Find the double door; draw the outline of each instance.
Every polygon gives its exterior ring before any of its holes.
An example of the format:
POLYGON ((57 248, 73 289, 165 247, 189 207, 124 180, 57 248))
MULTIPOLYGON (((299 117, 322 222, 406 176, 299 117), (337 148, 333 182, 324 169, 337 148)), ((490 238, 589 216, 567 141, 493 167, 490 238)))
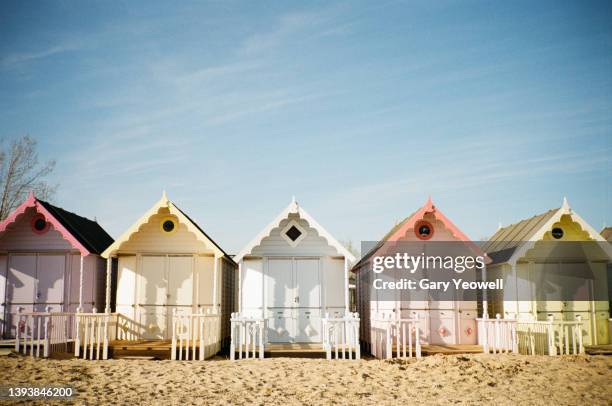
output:
POLYGON ((321 341, 321 291, 320 258, 268 258, 265 276, 264 293, 268 319, 268 338, 269 342, 286 343, 304 343, 321 341))
POLYGON ((9 321, 9 335, 15 334, 15 322, 10 315, 18 312, 19 307, 23 307, 26 312, 36 311, 43 312, 48 305, 52 311, 61 311, 64 304, 64 279, 66 267, 66 255, 44 254, 9 254, 8 259, 7 285, 6 286, 4 302, 5 320, 9 321))
POLYGON ((184 255, 142 255, 138 275, 138 285, 136 291, 136 316, 142 332, 142 337, 146 339, 168 339, 172 336, 171 332, 172 314, 175 308, 179 312, 191 312, 193 304, 193 282, 194 260, 192 256, 184 255))

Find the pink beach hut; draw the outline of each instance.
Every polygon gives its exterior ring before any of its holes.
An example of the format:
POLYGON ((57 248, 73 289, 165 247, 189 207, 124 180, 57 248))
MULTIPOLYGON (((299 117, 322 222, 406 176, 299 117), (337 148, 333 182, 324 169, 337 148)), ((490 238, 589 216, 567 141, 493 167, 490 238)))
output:
POLYGON ((462 242, 472 253, 482 255, 477 246, 433 204, 430 198, 421 208, 392 228, 375 247, 365 254, 352 270, 356 276, 356 292, 357 310, 362 320, 360 333, 364 347, 377 357, 391 357, 395 351, 399 355, 420 355, 420 344, 450 346, 466 344, 471 346, 477 342, 476 326, 477 310, 477 301, 434 300, 426 293, 415 294, 398 291, 391 297, 379 298, 371 288, 376 274, 372 273, 370 259, 376 255, 384 255, 384 251, 393 243, 410 242, 410 246, 417 246, 421 243, 430 242, 462 242))
POLYGON ((0 225, 0 328, 4 337, 15 337, 17 318, 15 314, 21 312, 29 313, 50 311, 55 312, 91 312, 93 308, 102 309, 105 302, 105 271, 106 263, 100 255, 114 240, 96 221, 85 218, 44 201, 37 199, 32 192, 26 200, 11 213, 0 225))

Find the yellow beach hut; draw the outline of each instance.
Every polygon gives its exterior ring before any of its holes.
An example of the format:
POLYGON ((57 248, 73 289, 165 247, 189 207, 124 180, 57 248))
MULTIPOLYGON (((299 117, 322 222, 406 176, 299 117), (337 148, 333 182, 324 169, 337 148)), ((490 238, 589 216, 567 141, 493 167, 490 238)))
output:
POLYGON ((566 322, 580 320, 582 324, 582 339, 585 345, 606 344, 609 340, 608 324, 609 308, 607 282, 607 265, 612 261, 612 249, 602 236, 570 207, 565 198, 559 207, 499 229, 482 247, 492 260, 487 269, 487 279, 504 278, 504 293, 488 295, 487 299, 489 314, 502 314, 504 319, 517 319, 521 321, 547 321, 566 322), (564 290, 572 294, 563 294, 564 290))
POLYGON ((140 343, 144 340, 155 341, 149 348, 168 348, 172 344, 171 357, 204 359, 218 352, 229 335, 230 316, 235 304, 236 264, 220 246, 216 243, 188 216, 164 195, 161 199, 108 248, 101 255, 106 258, 117 258, 118 266, 116 289, 117 334, 115 344, 110 342, 115 354, 122 348, 129 348, 129 342, 140 343))

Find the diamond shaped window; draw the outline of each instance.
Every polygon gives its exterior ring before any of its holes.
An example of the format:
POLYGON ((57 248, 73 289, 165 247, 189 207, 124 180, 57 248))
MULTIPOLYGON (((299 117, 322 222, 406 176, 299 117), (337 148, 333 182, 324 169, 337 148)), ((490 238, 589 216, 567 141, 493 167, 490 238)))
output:
POLYGON ((294 242, 302 235, 302 233, 296 226, 292 226, 285 232, 286 236, 294 242))

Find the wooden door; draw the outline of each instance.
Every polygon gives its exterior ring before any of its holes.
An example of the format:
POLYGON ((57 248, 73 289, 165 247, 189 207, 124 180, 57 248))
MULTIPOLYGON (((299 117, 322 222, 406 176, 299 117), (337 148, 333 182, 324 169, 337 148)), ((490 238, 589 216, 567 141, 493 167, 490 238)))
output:
POLYGON ((293 342, 295 338, 295 318, 293 312, 297 300, 294 285, 293 259, 276 259, 270 258, 267 262, 267 271, 265 277, 266 306, 272 314, 268 324, 268 338, 270 342, 275 342, 284 343, 293 342))
POLYGON ((168 283, 166 269, 166 262, 167 258, 164 256, 142 256, 140 269, 136 303, 140 328, 143 333, 142 337, 146 339, 162 339, 166 336, 167 326, 167 314, 166 309, 168 290, 168 283))
POLYGON ((51 306, 51 311, 61 311, 63 302, 64 292, 64 275, 66 263, 66 255, 38 255, 37 262, 37 279, 38 283, 35 300, 35 311, 44 311, 47 306, 51 306))
POLYGON ((193 270, 194 260, 192 256, 169 256, 167 262, 167 276, 168 284, 166 313, 168 314, 166 330, 167 331, 166 338, 171 339, 171 330, 172 316, 174 309, 181 313, 189 313, 193 311, 193 270))
POLYGON ((6 296, 6 304, 7 319, 9 326, 9 334, 14 337, 16 325, 16 318, 12 315, 18 312, 19 307, 23 307, 25 312, 32 312, 34 303, 36 291, 36 268, 37 258, 35 254, 14 254, 9 256, 9 263, 7 279, 6 296))

